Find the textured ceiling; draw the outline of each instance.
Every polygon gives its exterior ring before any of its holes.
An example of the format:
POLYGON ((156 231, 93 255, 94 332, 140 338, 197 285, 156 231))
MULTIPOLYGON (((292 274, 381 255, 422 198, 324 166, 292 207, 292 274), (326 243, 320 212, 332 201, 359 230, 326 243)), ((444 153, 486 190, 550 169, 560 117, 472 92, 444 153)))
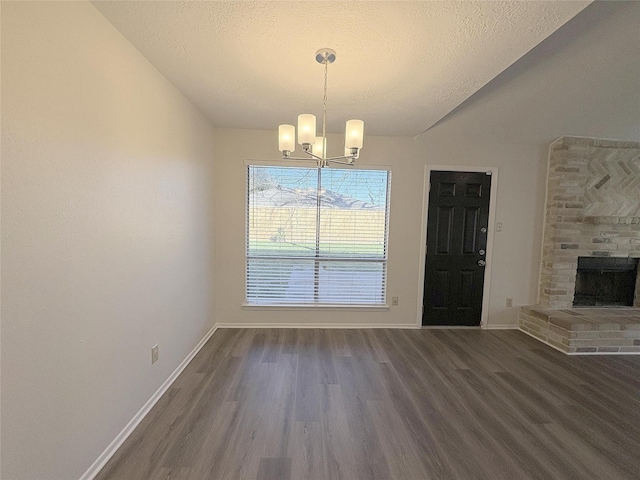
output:
POLYGON ((298 113, 313 113, 320 116, 322 109, 323 67, 315 61, 315 50, 325 46, 337 51, 337 61, 329 66, 328 125, 330 132, 343 132, 345 120, 356 117, 365 120, 365 133, 380 135, 415 135, 427 129, 588 5, 589 1, 434 2, 255 2, 93 1, 96 8, 218 127, 274 129, 281 123, 295 123, 298 113))

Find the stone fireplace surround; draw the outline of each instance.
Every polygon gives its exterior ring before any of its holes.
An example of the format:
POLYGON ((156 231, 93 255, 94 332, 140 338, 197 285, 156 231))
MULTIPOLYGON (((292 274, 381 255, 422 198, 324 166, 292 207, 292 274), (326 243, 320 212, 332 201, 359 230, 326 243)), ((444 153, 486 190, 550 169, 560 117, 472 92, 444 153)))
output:
MULTIPOLYGON (((578 256, 623 257, 640 257, 640 143, 590 139, 571 137, 564 137, 551 144, 550 151, 547 200, 539 302, 543 306, 558 308, 572 307, 578 256)), ((640 306, 637 294, 634 306, 640 306)))
POLYGON ((640 306, 640 277, 636 282, 634 307, 617 315, 612 308, 603 313, 602 327, 616 334, 603 336, 605 330, 599 330, 597 309, 589 309, 589 321, 580 326, 587 312, 580 313, 580 309, 572 310, 578 257, 611 257, 640 258, 640 142, 631 142, 572 137, 562 137, 550 145, 546 210, 538 306, 521 307, 519 314, 520 329, 567 353, 640 353, 640 315, 635 314, 640 306), (549 319, 567 316, 572 322, 555 325, 549 319), (580 331, 591 332, 586 336, 596 340, 591 345, 580 331), (580 346, 575 341, 578 335, 581 339, 580 346), (638 321, 638 330, 633 324, 638 321))

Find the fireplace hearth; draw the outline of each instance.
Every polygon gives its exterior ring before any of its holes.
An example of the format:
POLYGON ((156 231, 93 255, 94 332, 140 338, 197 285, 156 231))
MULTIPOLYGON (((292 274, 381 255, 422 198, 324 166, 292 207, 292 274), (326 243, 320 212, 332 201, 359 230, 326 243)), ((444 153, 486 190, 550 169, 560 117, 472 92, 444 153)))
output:
POLYGON ((638 272, 639 258, 578 257, 575 291, 573 305, 577 307, 612 307, 633 306, 638 272))

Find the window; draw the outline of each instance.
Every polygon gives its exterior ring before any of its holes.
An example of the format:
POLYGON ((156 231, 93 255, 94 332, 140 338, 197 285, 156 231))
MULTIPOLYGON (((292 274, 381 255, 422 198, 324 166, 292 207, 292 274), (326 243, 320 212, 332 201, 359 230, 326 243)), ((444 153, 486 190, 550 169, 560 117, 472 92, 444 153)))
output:
POLYGON ((252 305, 382 305, 386 300, 386 278, 390 172, 382 170, 248 166, 246 257, 246 303, 252 305))

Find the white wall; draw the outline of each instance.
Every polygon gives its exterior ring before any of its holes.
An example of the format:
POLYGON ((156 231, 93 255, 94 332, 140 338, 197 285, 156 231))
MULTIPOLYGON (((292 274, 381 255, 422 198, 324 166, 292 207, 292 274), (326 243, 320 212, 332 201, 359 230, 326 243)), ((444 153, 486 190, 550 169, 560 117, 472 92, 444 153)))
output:
POLYGON ((83 2, 2 2, 2 479, 78 479, 212 326, 211 197, 213 138, 209 124, 191 104, 109 24, 91 4, 83 2), (150 348, 158 342, 160 360, 151 366, 150 348))
MULTIPOLYGON (((506 295, 527 300, 536 296, 537 262, 532 255, 541 236, 541 208, 544 197, 545 154, 541 146, 503 145, 424 145, 408 137, 367 137, 358 165, 390 165, 392 170, 388 276, 388 296, 400 296, 399 306, 386 310, 336 309, 304 309, 286 310, 241 308, 244 298, 244 234, 246 175, 244 160, 278 160, 276 133, 271 131, 216 130, 215 192, 216 200, 216 275, 215 301, 217 321, 221 323, 291 323, 416 325, 418 312, 420 247, 422 243, 422 208, 425 165, 499 166, 500 184, 497 189, 497 221, 504 222, 504 230, 495 236, 494 256, 489 316, 490 325, 514 324, 515 320, 513 309, 504 309, 506 295)), ((342 138, 332 135, 328 141, 329 145, 341 145, 342 138)))
MULTIPOLYGON (((245 159, 278 160, 276 131, 216 130, 215 192, 217 225, 215 254, 217 271, 215 294, 217 322, 250 324, 291 323, 345 324, 368 323, 407 325, 416 323, 420 290, 419 279, 423 188, 425 165, 499 166, 499 185, 493 190, 497 197, 496 221, 503 223, 503 232, 495 232, 488 325, 494 327, 516 324, 515 308, 505 308, 506 297, 513 298, 514 306, 535 303, 537 298, 548 146, 555 138, 567 134, 635 140, 640 138, 640 62, 637 27, 640 22, 640 3, 610 2, 592 5, 418 139, 394 137, 366 137, 359 165, 380 164, 393 167, 389 247, 388 296, 400 296, 400 305, 384 311, 334 310, 254 310, 241 308, 244 298, 244 246, 245 170, 243 164, 245 159)), ((339 155, 340 136, 331 136, 329 142, 339 155)))

